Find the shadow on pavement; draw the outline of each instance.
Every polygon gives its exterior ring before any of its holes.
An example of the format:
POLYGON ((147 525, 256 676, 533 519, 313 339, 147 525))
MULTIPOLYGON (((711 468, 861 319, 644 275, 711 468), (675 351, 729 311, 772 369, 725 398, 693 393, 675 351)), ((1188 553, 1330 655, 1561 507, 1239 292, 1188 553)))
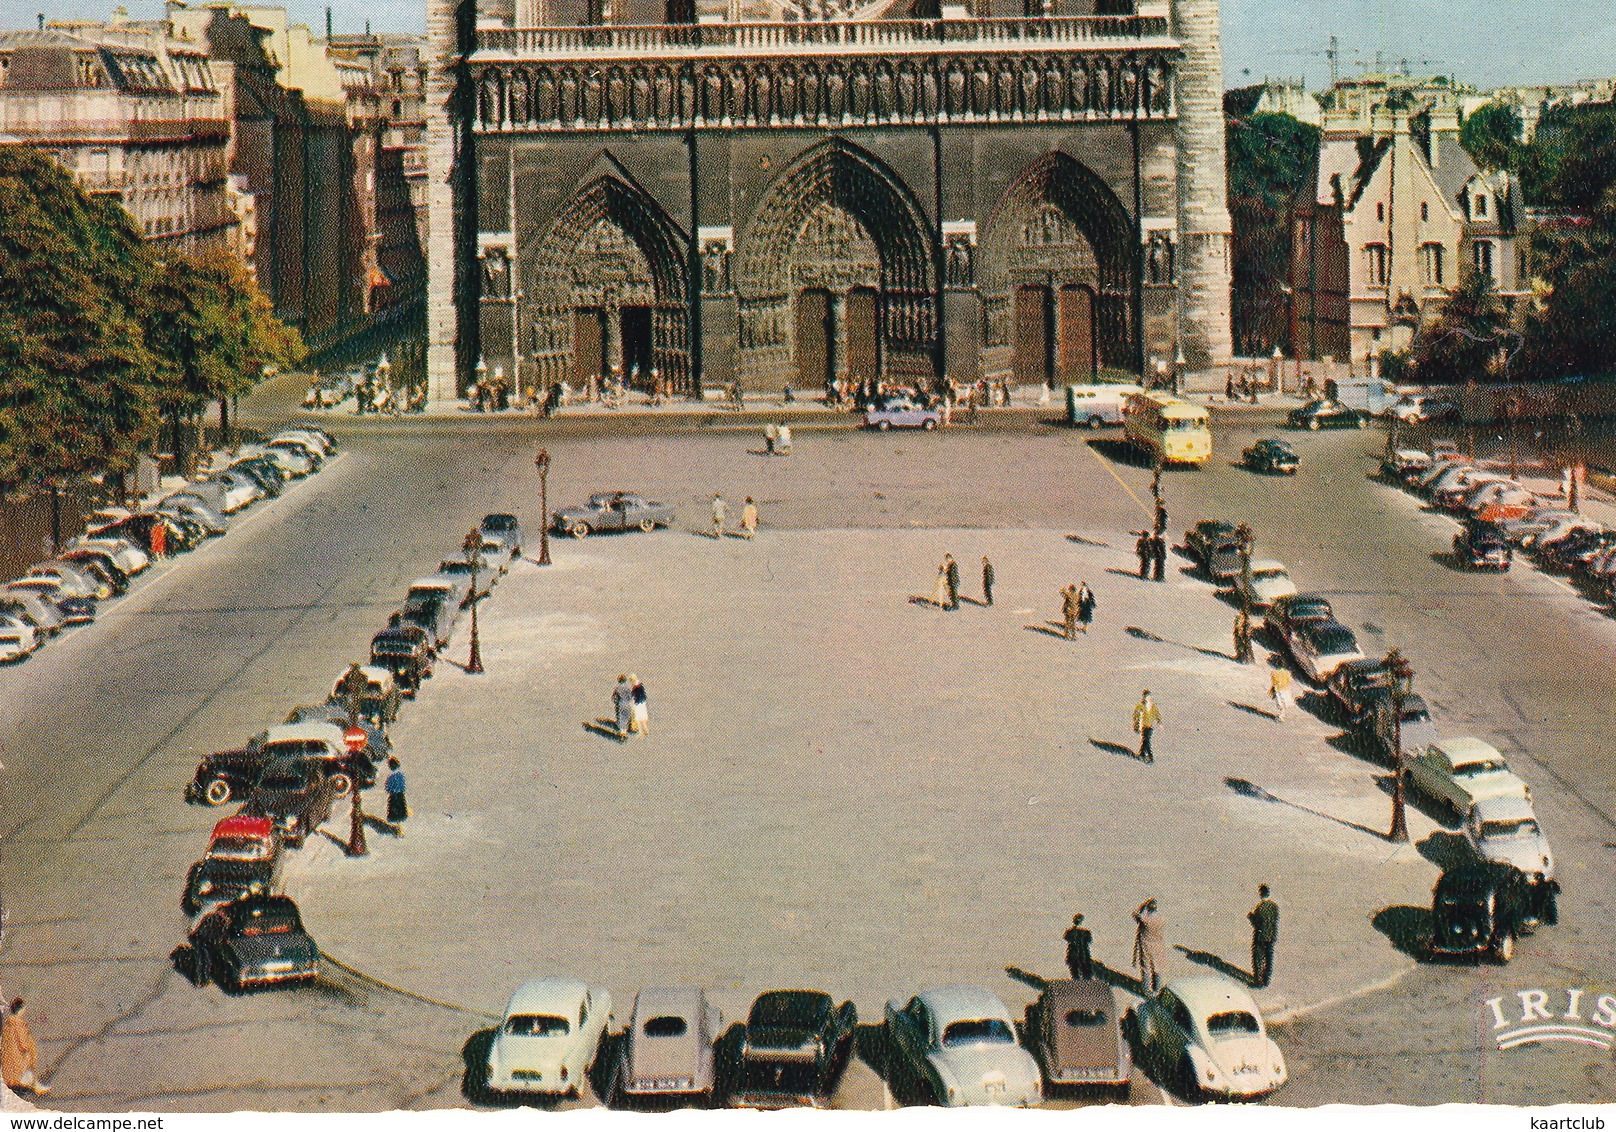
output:
POLYGON ((1144 454, 1142 450, 1119 439, 1105 438, 1095 438, 1086 441, 1087 446, 1101 456, 1113 462, 1139 468, 1151 468, 1151 462, 1144 454))
POLYGON ((1111 549, 1111 544, 1105 542, 1089 539, 1083 536, 1073 534, 1069 534, 1065 536, 1068 541, 1082 545, 1103 548, 1111 549))
POLYGON ((1229 978, 1248 986, 1252 985, 1253 979, 1249 973, 1233 965, 1214 953, 1187 947, 1183 945, 1173 945, 1179 951, 1190 961, 1213 969, 1229 978))
POLYGON ((1024 630, 1048 635, 1061 640, 1066 640, 1063 628, 1050 628, 1055 622, 1047 622, 1043 624, 1028 624, 1023 626, 1024 630))
POLYGON ((1418 960, 1424 958, 1425 946, 1429 938, 1431 929, 1431 914, 1429 909, 1402 905, 1395 905, 1383 909, 1372 916, 1372 926, 1384 935, 1400 951, 1418 960))
POLYGON ((627 740, 627 736, 617 730, 614 720, 597 719, 593 721, 586 721, 582 723, 583 730, 611 739, 616 742, 624 744, 627 740))
POLYGON ((1461 835, 1443 831, 1439 831, 1432 834, 1416 846, 1421 855, 1444 871, 1473 861, 1468 844, 1461 835))
POLYGON ((1267 709, 1253 705, 1231 700, 1226 700, 1226 705, 1237 710, 1272 721, 1277 719, 1275 713, 1267 709))
POLYGON ((1110 741, 1095 739, 1091 737, 1088 741, 1093 746, 1108 753, 1124 757, 1134 761, 1139 761, 1137 753, 1133 748, 1110 741))
POLYGON ((1226 660, 1234 659, 1229 655, 1217 650, 1186 644, 1182 642, 1171 640, 1137 626, 1127 626, 1126 632, 1137 639, 1155 643, 1161 643, 1168 644, 1194 652, 1204 656, 1226 660))
POLYGON ((1241 778, 1230 777, 1225 779, 1225 784, 1238 795, 1256 800, 1283 805, 1336 823, 1359 832, 1367 834, 1381 840, 1385 840, 1385 834, 1378 830, 1284 799, 1249 781, 1241 778))

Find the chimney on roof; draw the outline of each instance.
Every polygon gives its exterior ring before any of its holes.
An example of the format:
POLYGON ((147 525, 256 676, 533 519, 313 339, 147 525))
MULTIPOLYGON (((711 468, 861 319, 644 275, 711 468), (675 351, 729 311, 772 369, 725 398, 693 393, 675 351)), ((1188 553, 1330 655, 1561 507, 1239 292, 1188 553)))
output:
POLYGON ((371 21, 367 18, 365 21, 365 34, 368 38, 371 34, 371 21))
POLYGON ((38 30, 43 31, 45 28, 45 13, 38 13, 37 18, 37 22, 38 30))
POLYGON ((333 12, 332 7, 327 6, 325 10, 325 32, 327 40, 332 39, 333 23, 333 12))

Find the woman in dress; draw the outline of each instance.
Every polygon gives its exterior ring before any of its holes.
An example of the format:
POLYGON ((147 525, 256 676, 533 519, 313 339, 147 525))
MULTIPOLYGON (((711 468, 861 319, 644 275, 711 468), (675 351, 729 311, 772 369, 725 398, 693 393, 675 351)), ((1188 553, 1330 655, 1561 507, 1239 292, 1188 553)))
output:
POLYGON ((947 575, 947 566, 946 563, 939 565, 937 577, 931 596, 931 601, 937 608, 946 608, 949 601, 949 593, 947 575))
POLYGON ((642 734, 648 734, 648 698, 645 686, 636 675, 631 675, 632 689, 631 693, 632 701, 630 731, 642 734))
POLYGON ((1089 626, 1092 621, 1096 603, 1094 595, 1085 582, 1081 583, 1076 595, 1077 609, 1077 617, 1081 631, 1086 634, 1089 626))

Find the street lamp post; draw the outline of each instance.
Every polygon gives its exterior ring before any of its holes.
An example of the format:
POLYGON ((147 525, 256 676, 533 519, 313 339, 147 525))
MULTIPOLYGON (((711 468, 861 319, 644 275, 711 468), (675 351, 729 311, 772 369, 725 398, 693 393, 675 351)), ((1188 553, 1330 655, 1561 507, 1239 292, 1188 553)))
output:
POLYGON ((547 478, 550 462, 547 449, 540 449, 535 458, 535 464, 540 478, 541 494, 541 520, 539 565, 546 566, 551 564, 548 536, 550 521, 547 503, 547 478))
POLYGON ((1392 743, 1394 755, 1394 772, 1392 826, 1387 839, 1394 843, 1406 843, 1409 839, 1406 820, 1405 780, 1405 757, 1401 742, 1401 719, 1405 698, 1411 690, 1413 675, 1412 666, 1398 649, 1393 649, 1384 660, 1392 678, 1391 693, 1392 713, 1392 743))
POLYGON ((340 686, 348 712, 347 725, 344 738, 347 746, 350 789, 350 835, 344 851, 348 857, 366 856, 368 852, 362 808, 360 776, 358 772, 358 755, 347 736, 355 732, 363 733, 358 725, 361 695, 368 682, 355 661, 343 676, 340 686))
POLYGON ((470 653, 465 671, 469 674, 480 674, 485 672, 480 652, 480 638, 478 618, 478 578, 482 539, 478 528, 472 528, 466 537, 464 545, 468 561, 471 566, 471 584, 470 597, 472 618, 471 625, 470 653))
POLYGON ((381 355, 376 367, 376 375, 377 383, 388 396, 388 403, 396 410, 396 400, 393 395, 391 380, 391 364, 385 351, 381 355))

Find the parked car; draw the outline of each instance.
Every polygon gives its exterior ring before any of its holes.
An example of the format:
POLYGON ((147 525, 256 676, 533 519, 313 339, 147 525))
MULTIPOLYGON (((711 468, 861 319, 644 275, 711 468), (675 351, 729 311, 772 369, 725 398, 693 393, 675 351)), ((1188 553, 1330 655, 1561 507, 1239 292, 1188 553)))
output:
POLYGON ((1316 399, 1290 412, 1288 419, 1291 426, 1317 431, 1322 428, 1366 428, 1372 416, 1365 410, 1351 408, 1338 402, 1316 399))
POLYGON ((1403 696, 1399 735, 1393 728, 1393 701, 1388 688, 1373 697, 1368 715, 1360 725, 1360 733, 1364 734, 1387 763, 1394 762, 1396 757, 1394 742, 1400 737, 1402 748, 1405 754, 1425 750, 1440 739, 1428 706, 1423 697, 1416 693, 1409 693, 1403 696))
POLYGON ((1363 655, 1351 630, 1338 620, 1308 622, 1298 628, 1287 642, 1292 656, 1305 675, 1316 683, 1324 683, 1337 667, 1350 661, 1362 659, 1363 655))
POLYGON ((242 471, 228 469, 211 474, 207 482, 220 484, 223 488, 223 512, 228 515, 236 512, 265 497, 267 493, 255 478, 242 471))
POLYGON ((66 623, 61 611, 56 605, 33 590, 11 590, 0 587, 0 612, 23 621, 35 630, 42 645, 47 638, 56 636, 66 623))
POLYGON ((1422 494, 1431 501, 1433 506, 1441 507, 1453 500, 1455 492, 1460 499, 1470 484, 1477 482, 1483 478, 1492 479, 1500 478, 1498 473, 1469 461, 1448 463, 1439 474, 1424 483, 1422 494))
POLYGON ((1248 602, 1254 609, 1267 609, 1275 600, 1293 595, 1297 592, 1285 566, 1280 561, 1269 559, 1259 559, 1252 562, 1249 574, 1240 571, 1233 577, 1234 591, 1237 599, 1248 602))
POLYGON ((1235 525, 1222 520, 1202 520, 1186 531, 1183 545, 1214 580, 1226 580, 1235 576, 1240 572, 1242 561, 1235 525))
POLYGON ((1284 1058, 1277 1044, 1268 1036, 1260 1013, 1246 989, 1219 975, 1199 975, 1170 981, 1157 995, 1144 999, 1133 1011, 1141 1056, 1155 1063, 1159 1072, 1191 1095, 1207 1094, 1231 1098, 1250 1098, 1268 1094, 1286 1083, 1287 1073, 1284 1058))
MULTIPOLYGON (((358 695, 358 712, 365 718, 383 725, 390 724, 397 718, 401 697, 392 672, 388 667, 368 664, 357 666, 366 683, 358 695)), ((344 682, 350 670, 346 669, 336 679, 331 694, 332 699, 342 699, 345 695, 344 682)))
POLYGON ((1469 516, 1474 517, 1487 508, 1497 505, 1525 508, 1536 505, 1540 502, 1538 496, 1529 488, 1512 479, 1500 481, 1483 482, 1477 485, 1464 500, 1463 509, 1469 516))
POLYGON ((925 991, 907 1001, 890 1000, 885 1009, 885 1037, 890 1054, 925 1085, 937 1103, 944 1106, 991 1105, 1035 1106, 1042 1101, 1041 1075, 1037 1062, 1018 1043, 1013 1019, 1005 1005, 991 991, 978 986, 952 985, 925 991))
POLYGON ((217 806, 248 795, 269 765, 288 759, 307 759, 331 780, 331 793, 337 797, 351 792, 353 776, 358 776, 362 788, 369 788, 375 781, 375 755, 368 749, 355 756, 348 752, 344 739, 344 726, 328 720, 309 720, 279 725, 259 732, 242 748, 217 751, 203 758, 185 792, 186 801, 217 806))
POLYGON ((1483 799, 1473 804, 1464 824, 1464 838, 1477 859, 1508 864, 1537 880, 1554 879, 1554 859, 1531 802, 1523 797, 1503 796, 1483 799))
POLYGON ((332 778, 323 759, 295 756, 277 758, 265 765, 250 793, 244 813, 271 818, 283 842, 296 849, 330 816, 333 796, 332 778))
POLYGON ((1541 546, 1551 546, 1577 531, 1599 529, 1599 524, 1575 512, 1564 512, 1530 524, 1506 524, 1504 530, 1521 547, 1534 550, 1541 546))
POLYGON ((1364 658, 1340 664, 1331 674, 1326 683, 1327 695, 1333 709, 1341 720, 1355 726, 1364 720, 1373 707, 1379 693, 1388 692, 1393 682, 1392 674, 1381 658, 1364 658))
POLYGON ((127 591, 130 575, 118 565, 117 558, 108 550, 97 547, 71 546, 61 552, 57 558, 83 571, 88 571, 111 587, 113 595, 120 595, 127 591))
POLYGON ((1449 400, 1421 394, 1407 394, 1400 397, 1385 410, 1385 415, 1405 423, 1416 423, 1433 420, 1457 420, 1460 414, 1458 406, 1449 400))
POLYGON ((691 988, 646 988, 636 995, 630 1019, 620 1050, 620 1060, 615 1076, 617 1104, 670 1098, 703 1105, 713 1098, 716 1074, 715 1044, 723 1030, 722 1012, 708 1002, 705 991, 691 988))
POLYGON ((286 476, 274 462, 266 457, 248 457, 235 460, 229 466, 230 470, 250 477, 269 497, 277 497, 285 490, 286 476))
POLYGON ((1443 481, 1444 477, 1456 475, 1459 471, 1475 467, 1472 458, 1460 455, 1451 455, 1438 458, 1433 455, 1433 460, 1430 466, 1413 480, 1411 486, 1417 495, 1428 496, 1438 483, 1443 481))
POLYGON ((1332 607, 1328 600, 1320 595, 1308 593, 1298 593, 1276 598, 1265 613, 1264 626, 1279 645, 1289 648, 1291 640, 1303 625, 1316 622, 1329 621, 1333 619, 1332 607))
POLYGON ((263 457, 270 460, 289 478, 299 478, 310 474, 315 468, 311 454, 294 446, 285 445, 275 446, 264 444, 243 445, 238 451, 238 455, 246 457, 263 457))
POLYGON ((158 503, 156 510, 166 516, 178 516, 191 522, 200 527, 206 537, 224 534, 228 529, 228 522, 223 513, 202 497, 188 489, 168 495, 158 503))
POLYGON ((1445 870, 1433 891, 1432 930, 1425 952, 1428 959, 1451 956, 1476 959, 1484 957, 1499 965, 1512 960, 1518 938, 1557 921, 1557 883, 1549 879, 1537 885, 1516 867, 1494 862, 1473 862, 1445 870))
POLYGON ((44 562, 30 567, 27 573, 15 581, 24 582, 44 580, 54 583, 59 593, 65 596, 86 598, 98 600, 112 596, 111 587, 66 563, 44 562))
POLYGON ((865 427, 883 431, 893 428, 918 428, 929 431, 937 428, 942 420, 941 409, 927 407, 911 397, 903 395, 890 395, 872 403, 865 411, 863 421, 865 427))
MULTIPOLYGON (((319 704, 305 704, 293 708, 283 722, 288 725, 304 723, 329 723, 346 732, 348 725, 348 706, 338 698, 330 698, 319 704)), ((391 744, 384 726, 361 716, 355 725, 366 734, 366 743, 361 753, 371 768, 378 767, 385 762, 391 751, 391 744)), ((366 769, 366 763, 362 761, 360 767, 363 788, 369 788, 375 780, 366 769)))
MULTIPOLYGON (((484 592, 497 582, 502 572, 501 564, 491 559, 485 551, 479 550, 475 557, 476 568, 478 576, 479 592, 484 592)), ((473 559, 468 556, 441 560, 436 573, 464 580, 468 594, 473 566, 473 559)))
POLYGON ((1512 564, 1513 549, 1507 539, 1495 528, 1480 524, 1470 524, 1454 536, 1452 547, 1454 560, 1465 569, 1474 570, 1486 569, 1507 572, 1512 564))
POLYGON ((1443 739, 1406 760, 1406 773, 1409 786, 1463 819, 1475 803, 1483 799, 1508 796, 1530 799, 1530 791, 1526 783, 1511 771, 1503 755, 1490 745, 1478 739, 1465 737, 1443 739))
POLYGON ((1523 518, 1541 509, 1541 501, 1534 495, 1531 499, 1514 502, 1496 502, 1488 503, 1471 513, 1471 519, 1497 527, 1508 521, 1523 518))
POLYGON ((484 516, 479 528, 485 536, 494 538, 504 544, 513 560, 521 556, 523 544, 523 532, 516 516, 506 513, 492 513, 484 516))
POLYGON ((94 621, 96 614, 96 605, 93 599, 71 595, 65 591, 60 582, 52 578, 25 578, 8 582, 0 591, 0 596, 31 596, 56 611, 62 624, 68 625, 89 623, 94 621))
POLYGON ((132 541, 123 538, 81 537, 69 543, 71 549, 102 552, 108 554, 118 568, 131 578, 149 567, 150 557, 132 541))
POLYGON ((190 867, 181 904, 186 915, 195 915, 205 903, 234 900, 242 896, 274 893, 279 886, 281 865, 280 845, 270 822, 265 818, 237 816, 225 819, 217 824, 204 857, 190 867))
POLYGON ((1293 475, 1298 471, 1300 462, 1297 454, 1290 446, 1281 440, 1266 438, 1257 441, 1242 452, 1243 465, 1254 472, 1276 474, 1293 475))
POLYGON ((511 996, 488 1055, 487 1086, 493 1092, 580 1096, 611 1019, 612 1001, 610 992, 572 978, 537 978, 521 984, 511 996))
POLYGON ((458 607, 438 596, 416 600, 407 600, 403 608, 389 615, 388 627, 415 626, 425 632, 434 649, 441 650, 448 644, 458 612, 458 607))
POLYGON ((223 905, 199 925, 193 936, 193 946, 209 950, 204 966, 224 990, 241 991, 316 980, 319 975, 319 949, 304 927, 296 903, 284 895, 249 895, 223 905))
POLYGON ((0 623, 0 663, 13 663, 24 659, 33 653, 39 647, 39 637, 31 626, 6 619, 4 623, 0 623))
POLYGON ((804 990, 779 990, 763 993, 753 1002, 744 1030, 728 1102, 736 1107, 769 1108, 825 1105, 850 1058, 858 1013, 850 1001, 837 1006, 827 993, 804 990))
POLYGON ((1063 1088, 1108 1088, 1125 1102, 1131 1090, 1132 1059, 1113 987, 1099 979, 1047 981, 1037 1001, 1028 1008, 1025 1031, 1042 1070, 1047 1094, 1063 1088))
POLYGON ((649 533, 657 528, 669 526, 674 521, 674 509, 669 505, 644 499, 635 493, 618 491, 593 494, 584 506, 559 510, 554 514, 552 525, 555 530, 583 539, 593 532, 627 530, 633 528, 649 533))
POLYGON ((336 453, 336 445, 330 434, 323 429, 299 424, 278 431, 271 439, 271 443, 282 440, 290 440, 301 444, 318 455, 323 461, 336 453))
POLYGON ((1469 470, 1458 473, 1449 483, 1436 489, 1431 496, 1433 506, 1455 513, 1463 512, 1467 501, 1477 490, 1485 486, 1500 486, 1513 484, 1508 477, 1496 472, 1481 470, 1469 470))
POLYGON ((1390 482, 1402 485, 1408 484, 1411 477, 1428 469, 1432 463, 1432 457, 1427 453, 1418 449, 1398 448, 1386 454, 1381 460, 1380 471, 1382 478, 1390 482))
POLYGON ((1590 563, 1616 547, 1616 530, 1603 530, 1584 537, 1564 540, 1540 555, 1545 567, 1569 573, 1582 573, 1590 563))
POLYGON ((400 625, 382 629, 372 637, 370 649, 370 662, 372 666, 385 667, 393 674, 395 685, 403 696, 412 698, 417 694, 422 682, 432 674, 434 655, 428 633, 417 625, 400 625))
POLYGON ((310 466, 310 471, 318 471, 323 465, 324 457, 319 446, 311 440, 294 435, 280 434, 270 440, 264 447, 271 452, 279 450, 307 460, 310 466))

